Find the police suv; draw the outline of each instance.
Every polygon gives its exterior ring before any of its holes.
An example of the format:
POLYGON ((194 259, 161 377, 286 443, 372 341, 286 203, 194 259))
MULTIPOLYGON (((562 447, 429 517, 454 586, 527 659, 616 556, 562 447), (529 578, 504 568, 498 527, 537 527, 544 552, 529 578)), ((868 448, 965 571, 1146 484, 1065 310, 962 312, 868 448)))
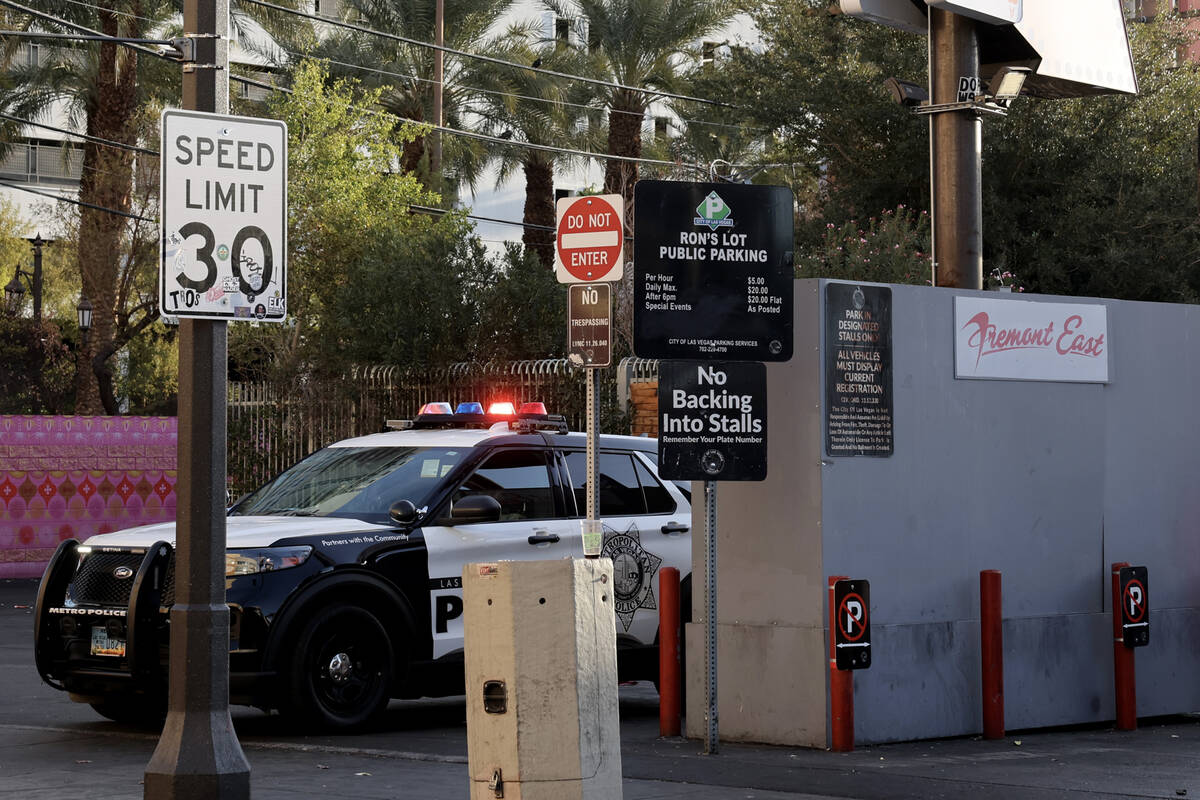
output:
MULTIPOLYGON (((304 459, 232 506, 227 519, 226 599, 230 609, 230 700, 235 703, 277 709, 313 726, 333 729, 358 727, 381 714, 390 699, 458 694, 463 691, 462 565, 470 562, 580 557, 587 493, 585 435, 568 432, 563 417, 548 415, 541 403, 484 409, 478 404, 432 403, 402 429, 340 441, 304 459)), ((107 717, 123 721, 153 720, 164 713, 168 670, 168 613, 174 601, 174 525, 168 522, 61 543, 41 580, 35 615, 36 664, 42 679, 107 717)), ((604 531, 602 554, 614 561, 619 670, 622 679, 657 679, 657 576, 663 566, 677 567, 683 577, 683 609, 690 608, 690 500, 688 487, 657 478, 655 439, 601 435, 599 454, 599 505, 604 531)))

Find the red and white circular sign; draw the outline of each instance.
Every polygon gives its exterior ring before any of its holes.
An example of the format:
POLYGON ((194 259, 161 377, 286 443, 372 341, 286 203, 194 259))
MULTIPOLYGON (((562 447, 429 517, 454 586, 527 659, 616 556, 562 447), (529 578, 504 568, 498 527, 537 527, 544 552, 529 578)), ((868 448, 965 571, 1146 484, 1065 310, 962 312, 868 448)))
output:
POLYGON ((560 283, 584 283, 602 281, 608 282, 620 280, 623 275, 623 199, 620 194, 562 198, 557 203, 557 228, 555 259, 556 275, 560 283))

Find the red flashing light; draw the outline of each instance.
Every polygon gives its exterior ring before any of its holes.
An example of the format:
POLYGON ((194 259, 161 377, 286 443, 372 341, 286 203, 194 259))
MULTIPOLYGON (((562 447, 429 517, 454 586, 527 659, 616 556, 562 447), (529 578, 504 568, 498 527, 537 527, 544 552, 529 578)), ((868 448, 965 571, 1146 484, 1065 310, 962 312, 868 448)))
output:
POLYGON ((423 405, 418 413, 421 415, 450 415, 453 413, 449 402, 430 402, 423 405))
POLYGON ((504 401, 490 403, 487 412, 488 416, 514 416, 516 412, 512 402, 504 401))
POLYGON ((522 415, 528 414, 547 415, 548 412, 544 403, 540 402, 526 402, 521 405, 518 413, 522 415))

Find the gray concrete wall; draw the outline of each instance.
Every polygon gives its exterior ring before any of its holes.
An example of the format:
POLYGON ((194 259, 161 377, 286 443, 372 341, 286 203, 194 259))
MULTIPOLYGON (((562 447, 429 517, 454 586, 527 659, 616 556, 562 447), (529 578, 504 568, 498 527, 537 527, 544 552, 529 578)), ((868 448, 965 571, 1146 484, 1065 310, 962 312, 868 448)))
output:
MULTIPOLYGON (((1200 435, 1192 418, 1200 396, 1200 365, 1189 351, 1200 339, 1200 307, 1023 295, 1020 300, 1107 305, 1110 355, 1108 384, 954 379, 954 304, 958 290, 892 286, 895 455, 888 458, 825 457, 823 437, 822 280, 796 283, 795 356, 788 364, 768 365, 769 475, 764 483, 719 483, 720 729, 725 739, 825 746, 827 737, 825 577, 837 573, 870 580, 874 653, 871 669, 855 673, 856 741, 866 743, 977 733, 981 730, 978 572, 993 568, 1003 572, 1006 721, 1009 730, 1114 719, 1109 569, 1115 560, 1149 567, 1151 645, 1136 652, 1139 716, 1200 710, 1200 490, 1200 435)), ((688 630, 688 734, 703 736, 703 495, 695 484, 693 620, 688 630)))
POLYGON ((1109 563, 1120 560, 1149 567, 1152 629, 1150 646, 1137 651, 1139 715, 1200 709, 1200 672, 1196 641, 1200 596, 1194 577, 1200 562, 1200 493, 1192 488, 1200 472, 1199 438, 1191 416, 1200 384, 1200 365, 1188 358, 1188 342, 1200 340, 1200 309, 1188 306, 1029 296, 1020 299, 1108 305, 1111 383, 1089 384, 954 379, 953 290, 893 286, 895 453, 891 458, 827 458, 822 477, 824 572, 871 580, 875 654, 872 669, 856 674, 856 738, 865 742, 975 733, 981 729, 978 627, 978 571, 995 568, 1003 572, 1006 723, 1010 729, 1113 719, 1109 563))

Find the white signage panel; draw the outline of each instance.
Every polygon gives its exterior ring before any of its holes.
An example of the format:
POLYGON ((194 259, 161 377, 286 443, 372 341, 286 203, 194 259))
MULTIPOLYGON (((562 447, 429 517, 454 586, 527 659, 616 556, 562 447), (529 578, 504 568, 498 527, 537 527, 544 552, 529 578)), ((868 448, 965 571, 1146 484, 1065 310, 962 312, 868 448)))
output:
POLYGON ((1022 20, 1022 0, 925 0, 927 5, 969 17, 992 24, 1012 24, 1022 20))
POLYGON ((1054 78, 1107 90, 1135 94, 1138 89, 1120 0, 1024 0, 1024 12, 1015 29, 1037 52, 1042 59, 1036 68, 1036 75, 1045 78, 1054 78))
POLYGON ((920 7, 909 0, 840 0, 842 12, 848 15, 865 19, 887 26, 922 34, 927 33, 928 25, 926 15, 920 7))
POLYGON ((954 298, 955 354, 955 376, 961 379, 993 379, 1108 383, 1109 347, 1106 306, 1039 302, 961 295, 954 298))
POLYGON ((287 128, 282 121, 167 109, 161 118, 160 221, 160 310, 163 315, 194 318, 282 321, 286 314, 287 128))

